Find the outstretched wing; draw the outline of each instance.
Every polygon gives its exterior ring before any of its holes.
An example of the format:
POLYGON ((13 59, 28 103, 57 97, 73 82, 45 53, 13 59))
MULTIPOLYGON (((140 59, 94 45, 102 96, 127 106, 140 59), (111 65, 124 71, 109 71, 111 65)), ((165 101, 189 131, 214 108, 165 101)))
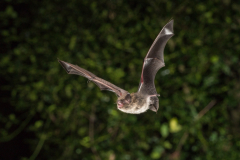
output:
POLYGON ((59 60, 58 60, 59 62, 69 75, 70 74, 74 74, 82 76, 87 78, 91 81, 95 83, 101 90, 106 90, 111 91, 116 93, 118 97, 128 94, 128 92, 118 87, 113 84, 98 77, 92 73, 84 69, 79 67, 80 66, 75 65, 59 60))
POLYGON ((155 76, 158 70, 163 67, 165 66, 164 59, 164 49, 167 42, 174 34, 173 33, 173 19, 166 24, 160 32, 150 48, 144 60, 140 82, 138 90, 139 93, 146 95, 156 95, 157 93, 154 83, 155 76))

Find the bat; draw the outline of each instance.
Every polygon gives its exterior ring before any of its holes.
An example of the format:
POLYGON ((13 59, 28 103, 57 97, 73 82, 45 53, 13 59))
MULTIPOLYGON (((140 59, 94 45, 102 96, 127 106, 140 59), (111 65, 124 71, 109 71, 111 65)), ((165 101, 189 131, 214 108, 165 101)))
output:
POLYGON ((92 73, 76 65, 71 64, 60 60, 58 60, 59 62, 68 74, 74 74, 79 75, 85 77, 96 84, 101 90, 106 90, 110 91, 115 92, 118 98, 117 101, 117 108, 121 111, 126 113, 135 114, 139 114, 145 112, 149 109, 157 113, 159 106, 159 101, 158 96, 161 96, 157 93, 154 82, 155 76, 159 69, 165 66, 164 59, 164 49, 168 40, 174 35, 173 30, 173 26, 174 20, 171 20, 164 26, 154 41, 149 50, 144 60, 139 85, 138 91, 135 93, 131 93, 131 94, 127 91, 105 80, 98 77, 92 73))

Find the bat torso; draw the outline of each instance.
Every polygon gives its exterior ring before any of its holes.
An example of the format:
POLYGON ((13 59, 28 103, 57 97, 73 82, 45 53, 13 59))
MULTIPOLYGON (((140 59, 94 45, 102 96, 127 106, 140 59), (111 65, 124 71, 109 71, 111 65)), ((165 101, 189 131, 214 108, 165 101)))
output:
POLYGON ((150 104, 152 104, 152 102, 151 97, 144 95, 143 95, 136 93, 132 93, 130 94, 131 98, 131 102, 130 103, 123 106, 124 107, 118 108, 118 109, 126 113, 137 114, 139 114, 145 112, 149 109, 150 104))

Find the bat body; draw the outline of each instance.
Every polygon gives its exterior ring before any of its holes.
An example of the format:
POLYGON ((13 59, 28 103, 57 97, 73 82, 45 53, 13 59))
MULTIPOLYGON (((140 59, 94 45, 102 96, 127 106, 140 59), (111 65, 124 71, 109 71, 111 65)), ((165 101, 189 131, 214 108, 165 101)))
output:
POLYGON ((130 93, 120 88, 109 82, 98 77, 92 73, 78 66, 59 60, 58 61, 67 72, 69 74, 76 74, 87 78, 91 81, 95 83, 101 90, 108 90, 116 93, 118 97, 117 104, 118 109, 126 113, 139 114, 145 112, 149 109, 157 113, 159 106, 158 94, 157 93, 154 82, 155 76, 159 69, 165 66, 164 59, 164 49, 168 40, 173 36, 173 20, 172 20, 166 24, 160 32, 150 48, 144 60, 142 70, 141 77, 138 90, 136 93, 130 93))

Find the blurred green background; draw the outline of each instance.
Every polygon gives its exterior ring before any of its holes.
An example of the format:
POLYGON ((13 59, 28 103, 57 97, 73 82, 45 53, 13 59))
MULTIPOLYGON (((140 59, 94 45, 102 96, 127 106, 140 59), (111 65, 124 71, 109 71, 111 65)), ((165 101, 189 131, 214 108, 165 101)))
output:
POLYGON ((187 159, 198 160, 205 159, 209 160, 222 159, 240 160, 240 64, 239 59, 240 53, 240 2, 228 0, 216 0, 203 2, 199 0, 172 1, 166 0, 147 0, 143 1, 107 0, 98 1, 84 0, 44 0, 40 1, 24 0, 1 0, 0 5, 0 28, 1 41, 0 52, 0 92, 1 96, 0 119, 0 160, 7 160, 58 160, 87 160, 91 159, 102 160, 138 160, 161 159, 183 160, 187 159), (57 58, 82 67, 130 92, 137 91, 143 59, 155 38, 162 28, 172 17, 174 21, 174 30, 175 34, 168 42, 165 49, 165 67, 160 70, 156 76, 155 83, 157 91, 162 95, 159 99, 159 110, 157 114, 151 111, 138 115, 134 115, 123 113, 117 110, 115 102, 117 98, 113 92, 102 91, 92 82, 87 83, 87 79, 76 75, 68 75, 57 61, 57 58))

